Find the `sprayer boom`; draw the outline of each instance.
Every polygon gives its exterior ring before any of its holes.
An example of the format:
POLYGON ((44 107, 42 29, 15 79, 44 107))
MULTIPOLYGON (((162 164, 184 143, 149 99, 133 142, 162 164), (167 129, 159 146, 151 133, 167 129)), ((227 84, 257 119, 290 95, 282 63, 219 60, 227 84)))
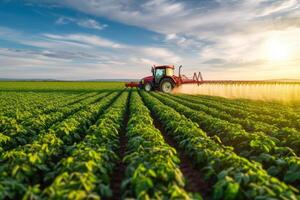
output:
POLYGON ((202 84, 231 84, 235 85, 244 84, 262 84, 279 83, 275 81, 268 81, 246 80, 203 80, 201 72, 194 73, 192 78, 189 78, 182 74, 181 73, 182 66, 179 66, 178 71, 178 76, 174 75, 174 71, 175 67, 168 65, 157 66, 153 65, 151 69, 152 76, 144 77, 138 82, 130 82, 125 84, 126 87, 137 87, 147 90, 145 91, 158 90, 168 93, 172 91, 174 87, 178 87, 183 84, 197 84, 198 86, 202 84))
MULTIPOLYGON (((204 80, 200 82, 203 84, 230 84, 234 85, 247 84, 283 84, 286 82, 279 82, 275 80, 274 81, 270 80, 204 80)), ((294 83, 294 82, 288 82, 290 83, 294 83)), ((295 82, 295 84, 296 83, 298 82, 295 82)))

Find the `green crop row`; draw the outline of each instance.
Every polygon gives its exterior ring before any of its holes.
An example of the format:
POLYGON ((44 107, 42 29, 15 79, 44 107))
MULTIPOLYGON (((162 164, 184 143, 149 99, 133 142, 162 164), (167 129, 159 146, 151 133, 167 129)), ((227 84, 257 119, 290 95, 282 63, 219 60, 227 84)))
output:
POLYGON ((169 99, 162 103, 158 100, 150 95, 143 92, 141 93, 147 105, 161 122, 167 131, 181 146, 188 154, 193 161, 197 164, 199 168, 213 184, 213 199, 295 199, 300 198, 295 195, 298 190, 289 186, 268 174, 258 163, 251 162, 244 158, 237 155, 233 152, 232 148, 224 146, 220 143, 219 137, 208 137, 204 132, 199 129, 198 125, 177 112, 173 108, 177 109, 181 106, 178 102, 171 105, 174 108, 164 105, 171 101, 169 99))
POLYGON ((136 91, 134 91, 131 96, 130 103, 130 114, 127 128, 128 146, 128 150, 124 160, 127 166, 125 176, 122 182, 122 186, 124 198, 143 199, 200 199, 200 196, 192 196, 184 190, 185 181, 178 165, 179 159, 176 154, 176 150, 169 146, 165 141, 159 130, 154 127, 150 112, 144 105, 140 97, 136 91))

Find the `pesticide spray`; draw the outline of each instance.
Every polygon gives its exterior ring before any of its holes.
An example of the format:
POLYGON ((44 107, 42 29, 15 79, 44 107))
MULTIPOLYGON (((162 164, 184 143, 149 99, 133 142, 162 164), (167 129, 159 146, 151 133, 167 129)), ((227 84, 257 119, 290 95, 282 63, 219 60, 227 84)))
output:
POLYGON ((275 83, 270 83, 267 82, 263 83, 211 83, 198 85, 192 84, 184 84, 173 90, 174 93, 181 93, 197 95, 204 95, 219 96, 227 98, 243 98, 255 100, 274 101, 278 101, 286 103, 300 103, 300 83, 279 82, 275 83))

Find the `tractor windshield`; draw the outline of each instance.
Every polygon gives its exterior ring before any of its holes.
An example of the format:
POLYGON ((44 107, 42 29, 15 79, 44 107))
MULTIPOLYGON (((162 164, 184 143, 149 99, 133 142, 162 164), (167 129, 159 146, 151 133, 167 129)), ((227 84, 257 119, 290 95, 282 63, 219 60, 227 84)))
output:
POLYGON ((164 76, 164 73, 165 69, 156 69, 155 77, 156 75, 156 77, 160 77, 164 76))
POLYGON ((166 76, 173 76, 174 74, 174 70, 171 68, 166 68, 166 76))

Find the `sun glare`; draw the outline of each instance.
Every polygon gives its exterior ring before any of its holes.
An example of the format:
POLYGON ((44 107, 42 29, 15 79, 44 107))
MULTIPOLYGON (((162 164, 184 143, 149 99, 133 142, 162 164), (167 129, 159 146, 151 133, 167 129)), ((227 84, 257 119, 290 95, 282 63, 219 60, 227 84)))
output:
POLYGON ((268 60, 273 61, 284 61, 288 60, 289 57, 291 52, 290 52, 291 50, 286 42, 278 37, 272 37, 267 41, 266 46, 267 56, 268 60))

